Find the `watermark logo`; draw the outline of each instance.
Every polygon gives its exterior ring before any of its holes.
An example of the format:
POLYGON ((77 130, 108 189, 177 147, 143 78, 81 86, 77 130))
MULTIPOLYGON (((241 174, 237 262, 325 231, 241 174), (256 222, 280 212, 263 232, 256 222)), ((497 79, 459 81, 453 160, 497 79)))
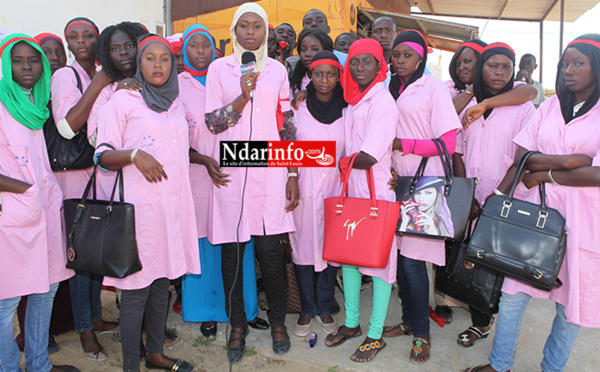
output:
POLYGON ((220 167, 335 167, 336 141, 220 141, 220 167))

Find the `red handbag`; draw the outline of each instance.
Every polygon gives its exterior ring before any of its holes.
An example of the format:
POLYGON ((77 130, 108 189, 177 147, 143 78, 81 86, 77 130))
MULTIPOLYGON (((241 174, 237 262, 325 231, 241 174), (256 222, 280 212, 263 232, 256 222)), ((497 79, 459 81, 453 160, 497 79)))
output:
POLYGON ((353 154, 350 159, 341 194, 339 197, 325 198, 324 203, 324 236, 323 259, 342 264, 362 267, 383 268, 387 266, 399 216, 400 203, 380 200, 376 200, 373 172, 371 168, 366 170, 370 199, 348 197, 348 179, 357 154, 353 154))

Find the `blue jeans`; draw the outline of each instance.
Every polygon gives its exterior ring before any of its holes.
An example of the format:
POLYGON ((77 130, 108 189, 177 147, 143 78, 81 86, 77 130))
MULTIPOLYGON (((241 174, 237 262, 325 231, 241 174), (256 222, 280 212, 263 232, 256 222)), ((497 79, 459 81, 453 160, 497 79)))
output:
POLYGON ((299 315, 313 319, 315 315, 322 316, 331 315, 331 310, 335 292, 335 281, 338 268, 333 266, 328 265, 322 272, 315 272, 313 265, 294 265, 299 289, 302 303, 302 309, 299 315))
MULTIPOLYGON (((496 371, 506 371, 512 368, 514 361, 514 353, 516 349, 525 308, 532 297, 524 293, 520 292, 515 295, 503 293, 501 297, 496 332, 492 352, 490 357, 491 365, 496 371)), ((563 371, 567 363, 571 351, 581 327, 567 322, 563 306, 556 302, 556 313, 550 334, 547 339, 544 349, 544 358, 541 365, 543 371, 548 372, 563 371)))
POLYGON ((102 285, 102 276, 86 272, 77 272, 69 281, 71 296, 72 308, 74 320, 74 330, 78 333, 83 333, 93 329, 93 322, 101 319, 102 312, 100 296, 102 285))
MULTIPOLYGON (((49 292, 41 294, 30 294, 28 297, 28 303, 25 321, 25 337, 27 341, 25 345, 25 357, 26 367, 27 371, 46 372, 50 371, 53 367, 48 358, 48 349, 49 327, 54 297, 58 287, 58 283, 51 284, 49 292)), ((13 320, 16 309, 20 301, 21 296, 0 300, 0 371, 18 372, 22 371, 19 364, 20 352, 14 339, 13 330, 13 320)))
POLYGON ((403 314, 403 322, 406 326, 414 328, 414 337, 426 338, 430 333, 429 310, 429 283, 425 261, 415 260, 398 254, 398 260, 397 277, 400 289, 400 297, 402 302, 403 314))

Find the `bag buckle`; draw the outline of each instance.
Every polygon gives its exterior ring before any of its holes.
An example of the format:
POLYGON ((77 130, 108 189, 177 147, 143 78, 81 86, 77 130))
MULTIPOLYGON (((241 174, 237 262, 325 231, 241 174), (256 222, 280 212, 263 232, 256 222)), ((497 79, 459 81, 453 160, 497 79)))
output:
POLYGON ((508 217, 510 210, 510 209, 512 206, 512 202, 510 201, 505 200, 503 203, 503 206, 501 212, 501 217, 506 218, 508 217))
POLYGON ((378 207, 371 207, 370 218, 377 218, 378 216, 378 207))
POLYGON ((543 229, 545 225, 548 216, 548 212, 546 212, 540 211, 539 214, 538 221, 537 219, 536 227, 543 229))
POLYGON ((534 274, 533 275, 535 279, 539 280, 543 277, 543 273, 538 270, 535 270, 536 273, 534 274))
POLYGON ((78 212, 79 210, 84 211, 86 207, 85 206, 84 204, 78 204, 77 207, 78 212))
POLYGON ((340 204, 336 205, 336 208, 339 208, 339 210, 335 210, 334 213, 338 215, 341 215, 342 213, 343 205, 338 205, 340 204))
POLYGON ((484 251, 477 251, 477 258, 482 259, 486 258, 485 257, 484 255, 484 251))
POLYGON ((469 261, 465 260, 463 262, 465 268, 469 270, 473 268, 474 268, 475 264, 469 261))

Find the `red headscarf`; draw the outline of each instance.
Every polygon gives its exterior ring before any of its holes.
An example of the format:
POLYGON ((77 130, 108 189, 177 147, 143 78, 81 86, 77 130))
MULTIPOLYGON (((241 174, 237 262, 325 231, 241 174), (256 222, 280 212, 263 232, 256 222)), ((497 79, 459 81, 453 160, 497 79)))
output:
POLYGON ((376 83, 385 81, 387 77, 388 66, 384 59, 383 50, 379 42, 373 39, 365 39, 367 38, 358 40, 351 45, 344 69, 342 73, 341 84, 344 90, 344 98, 348 104, 357 104, 370 90, 376 83), (381 67, 372 83, 362 92, 360 92, 360 88, 351 75, 349 67, 352 58, 361 54, 372 54, 379 62, 381 67))
POLYGON ((58 36, 52 33, 43 33, 36 35, 34 38, 37 40, 40 45, 40 46, 45 42, 49 40, 54 39, 58 41, 62 46, 63 44, 63 43, 62 39, 58 36))

